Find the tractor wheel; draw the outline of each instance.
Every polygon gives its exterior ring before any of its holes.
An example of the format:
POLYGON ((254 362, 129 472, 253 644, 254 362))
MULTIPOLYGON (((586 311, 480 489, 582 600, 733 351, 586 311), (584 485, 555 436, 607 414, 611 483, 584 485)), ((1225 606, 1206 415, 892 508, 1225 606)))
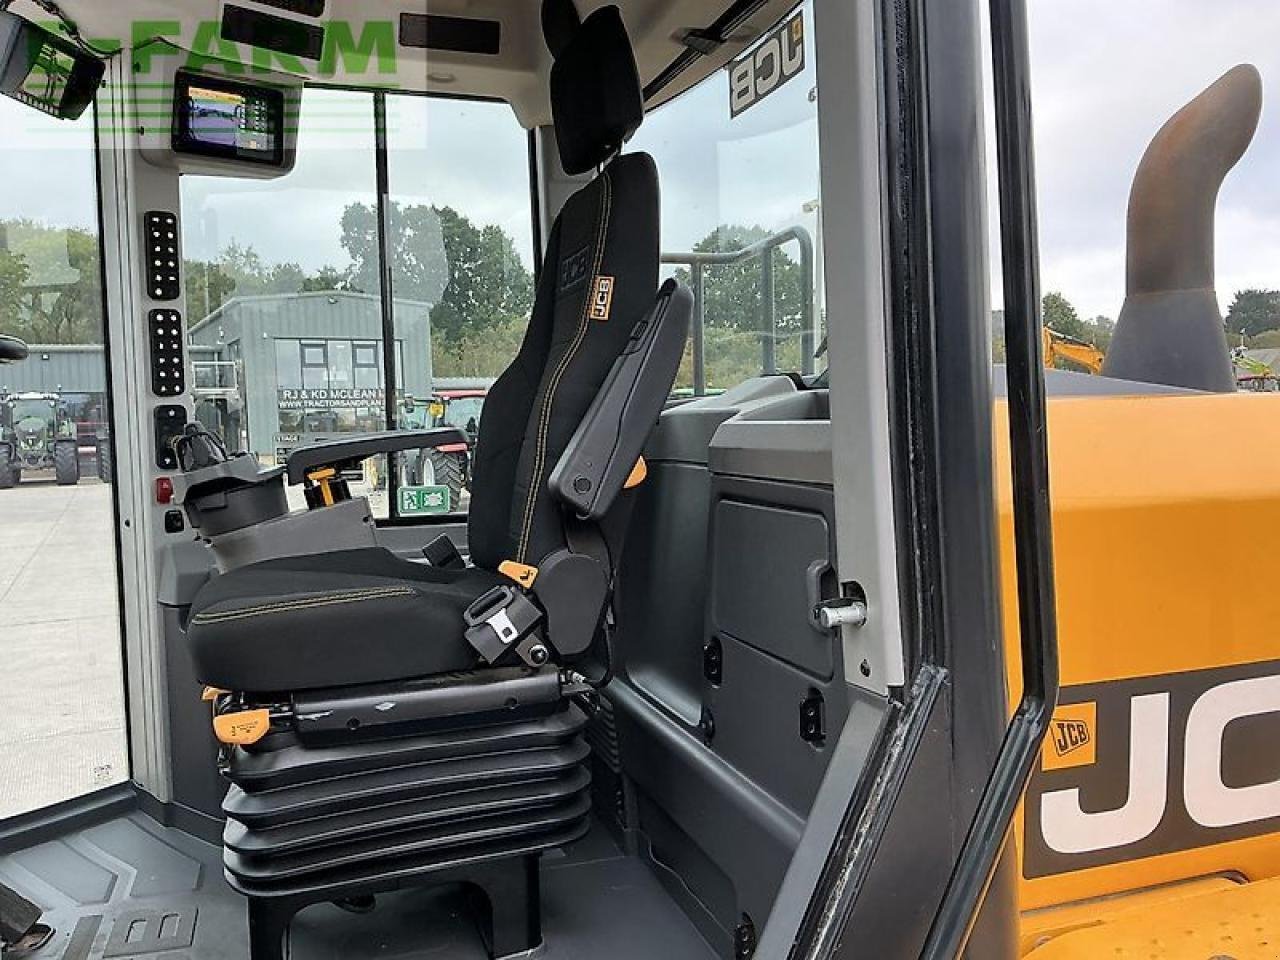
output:
POLYGON ((11 488, 17 484, 20 474, 18 468, 12 466, 9 454, 7 449, 0 449, 0 489, 7 489, 11 488))
POLYGON ((434 451, 431 455, 435 476, 435 485, 447 486, 450 492, 450 511, 457 511, 461 505, 461 495, 465 485, 465 454, 434 451))
POLYGON ((99 479, 104 483, 111 484, 114 479, 114 467, 112 447, 109 441, 99 440, 97 447, 97 471, 99 479))
POLYGON ((54 455, 56 483, 60 486, 67 486, 76 485, 80 479, 80 469, 77 445, 71 442, 62 442, 55 444, 54 455))

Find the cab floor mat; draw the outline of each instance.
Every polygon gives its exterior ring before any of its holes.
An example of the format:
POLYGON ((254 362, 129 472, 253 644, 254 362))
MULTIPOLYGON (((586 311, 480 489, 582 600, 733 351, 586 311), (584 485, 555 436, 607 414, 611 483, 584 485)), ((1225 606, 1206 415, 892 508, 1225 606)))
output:
MULTIPOLYGON (((0 858, 0 880, 45 909, 42 920, 57 931, 49 944, 29 957, 42 960, 247 960, 245 903, 223 880, 221 850, 136 812, 0 858)), ((643 863, 623 855, 603 828, 597 827, 579 843, 544 857, 542 889, 545 960, 653 960, 714 960, 714 953, 643 863)), ((412 889, 378 897, 375 910, 359 916, 328 903, 298 913, 291 928, 291 960, 485 960, 487 955, 461 889, 445 887, 412 889)))

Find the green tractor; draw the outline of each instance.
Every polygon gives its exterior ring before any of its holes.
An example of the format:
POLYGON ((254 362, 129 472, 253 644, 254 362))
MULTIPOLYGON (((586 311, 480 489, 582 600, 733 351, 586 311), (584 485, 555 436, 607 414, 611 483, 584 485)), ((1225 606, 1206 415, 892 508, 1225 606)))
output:
POLYGON ((23 470, 54 469, 57 485, 70 486, 79 483, 80 471, 77 431, 63 401, 57 394, 25 393, 10 396, 0 403, 0 488, 10 488, 20 482, 23 470))

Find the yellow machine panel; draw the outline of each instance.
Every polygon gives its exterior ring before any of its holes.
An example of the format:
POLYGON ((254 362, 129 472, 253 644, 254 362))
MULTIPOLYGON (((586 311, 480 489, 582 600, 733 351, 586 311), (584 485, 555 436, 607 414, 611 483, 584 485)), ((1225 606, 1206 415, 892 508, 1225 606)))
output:
MULTIPOLYGON (((1216 875, 1256 881, 1280 875, 1280 634, 1280 552, 1270 531, 1280 529, 1280 448, 1270 440, 1280 431, 1280 396, 1232 395, 1050 398, 1049 421, 1061 678, 1061 702, 1015 827, 1024 912, 1216 875)), ((1008 470, 1007 421, 1003 404, 997 408, 997 464, 1003 478, 1000 508, 1005 627, 1012 702, 1018 699, 1017 609, 1008 470)))

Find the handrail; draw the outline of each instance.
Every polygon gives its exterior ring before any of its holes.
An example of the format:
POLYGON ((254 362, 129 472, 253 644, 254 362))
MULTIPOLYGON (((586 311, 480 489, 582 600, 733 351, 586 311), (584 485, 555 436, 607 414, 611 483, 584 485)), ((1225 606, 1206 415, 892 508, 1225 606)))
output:
POLYGON ((800 248, 802 319, 801 345, 802 373, 809 376, 814 373, 815 334, 814 283, 816 256, 813 238, 805 227, 794 225, 739 250, 716 252, 665 253, 661 255, 661 264, 687 266, 690 270, 690 286, 694 295, 694 314, 691 331, 693 345, 694 395, 700 397, 707 394, 705 352, 705 271, 707 267, 739 265, 758 258, 761 264, 761 310, 759 334, 761 339, 762 373, 772 374, 777 372, 776 345, 777 338, 774 275, 772 251, 794 241, 800 248))
POLYGON ((1005 304, 1009 420, 1015 544, 1023 695, 1010 723, 921 956, 930 960, 954 960, 964 950, 1007 840, 1013 818, 1040 753, 1057 700, 1059 680, 1045 392, 1040 321, 1038 242, 1026 0, 990 0, 1005 304))

